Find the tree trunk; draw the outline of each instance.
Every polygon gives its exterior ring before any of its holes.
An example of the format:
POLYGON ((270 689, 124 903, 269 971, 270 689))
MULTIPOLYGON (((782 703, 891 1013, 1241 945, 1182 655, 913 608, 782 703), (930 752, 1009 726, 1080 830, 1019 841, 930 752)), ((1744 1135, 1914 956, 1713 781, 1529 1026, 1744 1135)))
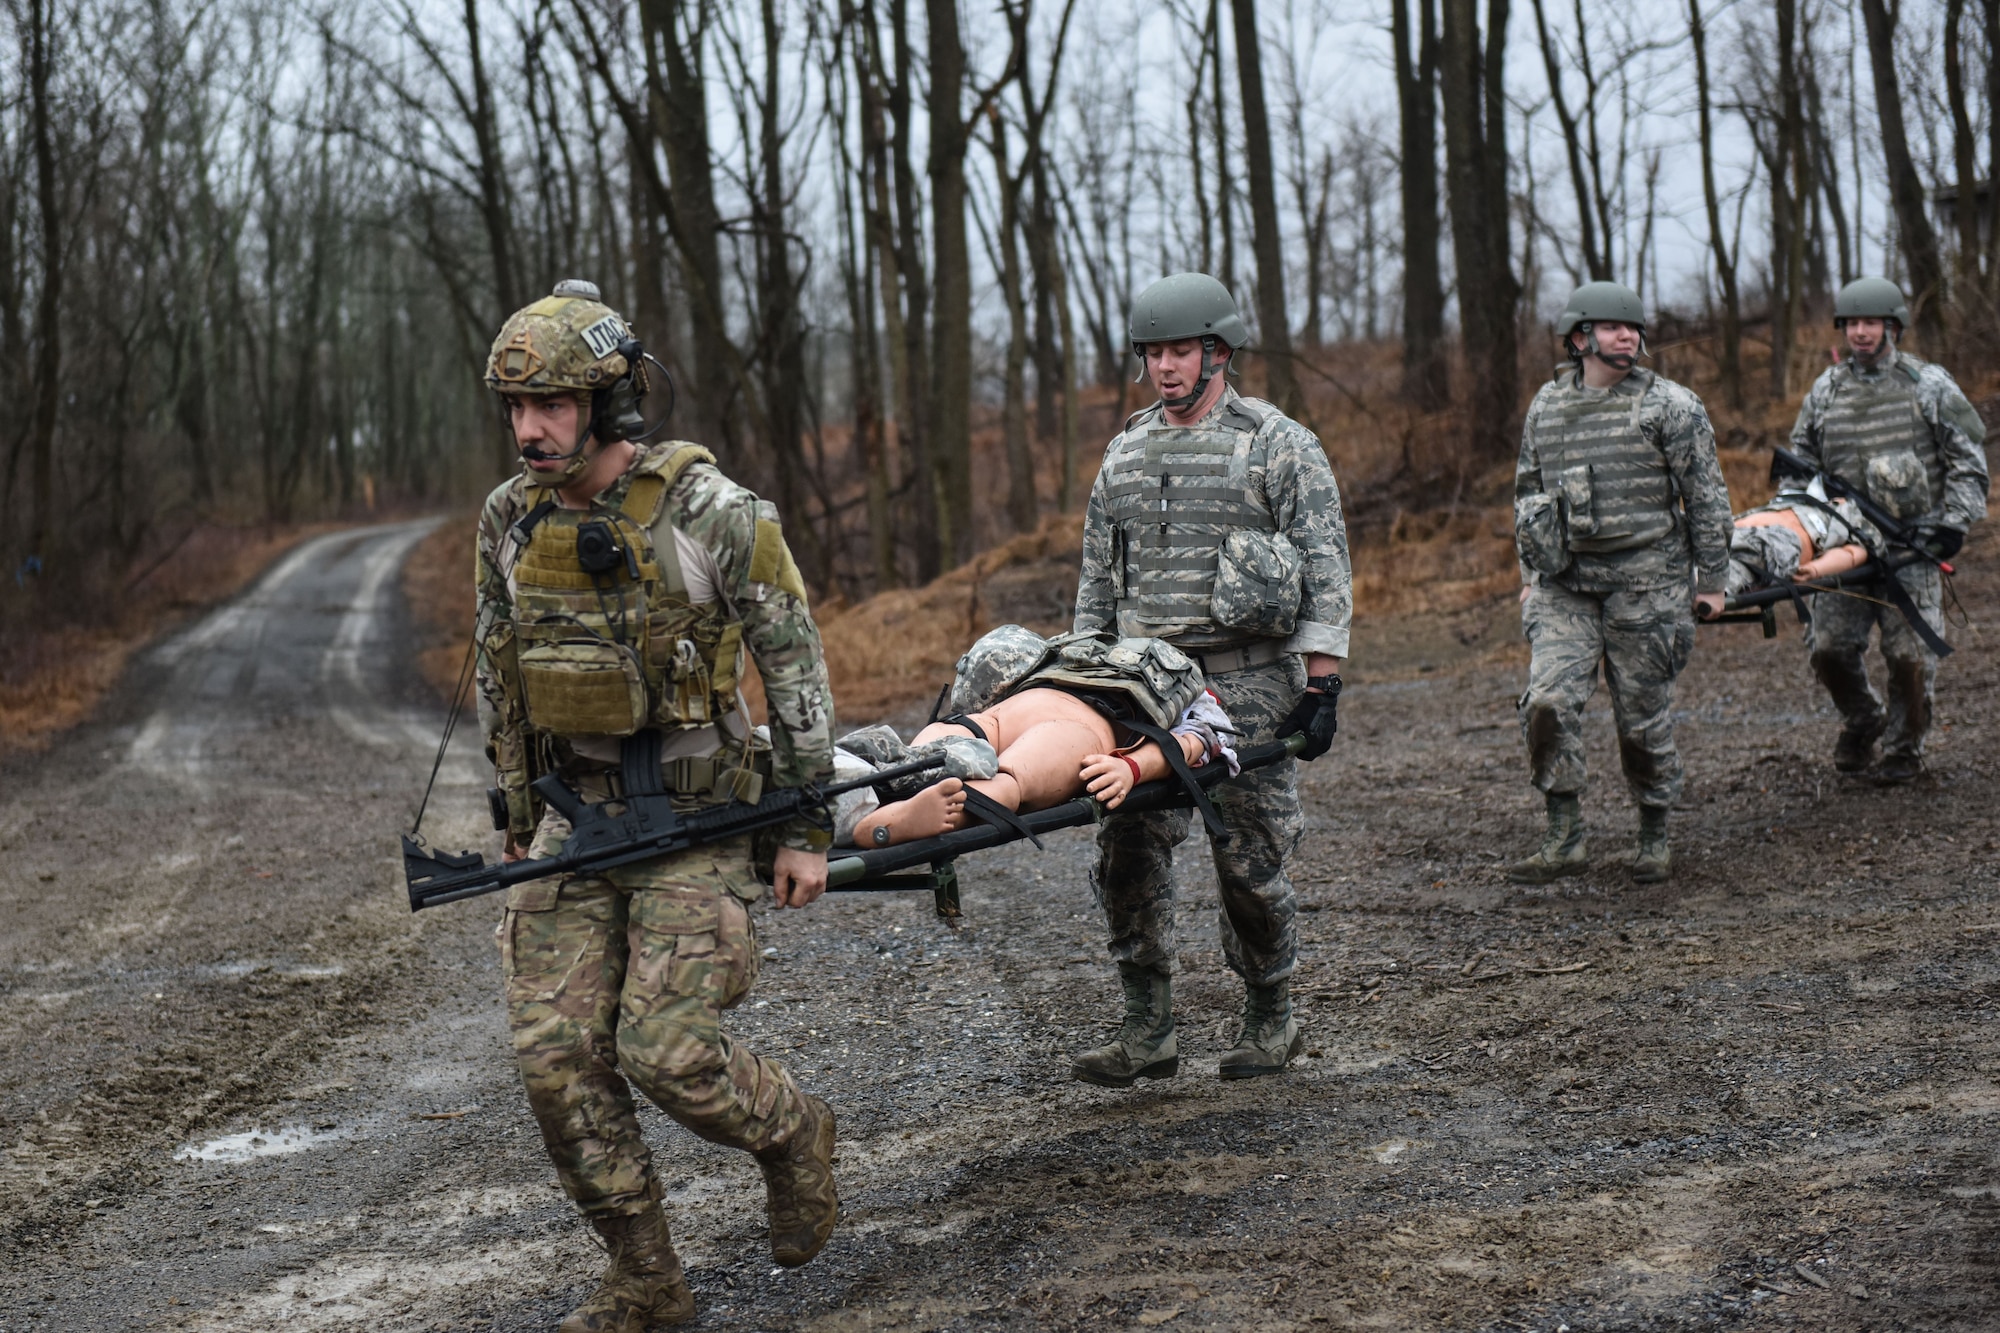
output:
POLYGON ((49 546, 54 514, 53 442, 59 405, 62 350, 60 315, 64 273, 63 230, 50 102, 51 58, 49 24, 54 0, 28 0, 29 34, 29 96, 41 245, 42 281, 37 303, 32 412, 29 440, 32 491, 28 554, 46 561, 52 558, 49 546))
POLYGON ((746 480, 761 486, 761 460, 736 456, 740 450, 730 420, 732 377, 725 368, 729 337, 719 285, 723 271, 719 243, 720 218, 716 204, 703 67, 703 38, 698 23, 685 20, 686 0, 641 0, 639 11, 647 58, 651 138, 664 152, 672 196, 662 203, 678 254, 681 285, 687 295, 690 336, 685 361, 692 434, 717 453, 727 467, 752 473, 746 480))
POLYGON ((1404 242, 1402 396, 1421 412, 1436 412, 1449 405, 1449 381, 1443 329, 1444 299, 1439 248, 1441 234, 1436 163, 1438 46, 1434 0, 1414 0, 1421 8, 1418 42, 1412 57, 1409 0, 1392 0, 1392 33, 1395 46, 1400 128, 1401 190, 1404 242))
POLYGON ((1515 318, 1521 289, 1513 272, 1510 243, 1503 85, 1507 0, 1489 0, 1486 39, 1479 30, 1477 0, 1442 0, 1441 82, 1449 195, 1467 364, 1472 377, 1467 398, 1471 437, 1479 459, 1512 456, 1517 447, 1518 333, 1515 318))
POLYGON ((1232 0, 1239 81, 1243 107, 1257 274, 1257 302, 1261 351, 1265 360, 1267 390, 1272 401, 1289 416, 1300 420, 1306 415, 1304 402, 1296 383, 1287 308, 1285 280, 1269 123, 1264 93, 1255 0, 1232 0))
POLYGON ((1705 26, 1698 0, 1689 0, 1689 28, 1695 64, 1700 152, 1706 215, 1710 244, 1722 297, 1719 362, 1724 395, 1731 408, 1741 409, 1743 402, 1741 363, 1741 311, 1735 260, 1723 228, 1719 191, 1716 182, 1710 89, 1705 26))
POLYGON ((1952 142, 1957 194, 1954 216, 1957 234, 1957 281, 1953 300, 1962 317, 1970 312, 1970 295, 1979 289, 1980 263, 1978 192, 1975 136, 1967 104, 1961 35, 1965 0, 1946 0, 1944 19, 1944 58, 1947 100, 1953 129, 1952 142))
POLYGON ((935 460, 936 444, 929 331, 932 295, 923 259, 918 190, 912 156, 914 142, 912 96, 916 75, 908 37, 907 0, 889 0, 895 78, 888 86, 888 107, 893 127, 893 166, 899 272, 904 293, 903 331, 908 398, 898 430, 906 445, 906 475, 914 505, 917 581, 926 583, 942 572, 946 551, 935 460))
POLYGON ((933 332, 931 421, 935 476, 941 499, 941 546, 955 564, 969 559, 973 552, 969 401, 971 394, 971 281, 967 228, 965 162, 968 134, 960 103, 966 76, 966 57, 959 28, 956 0, 926 0, 930 81, 929 163, 932 197, 935 308, 933 332))
POLYGON ((1039 505, 1036 491, 1033 458, 1028 438, 1025 384, 1028 330, 1026 302, 1022 290, 1022 270, 1018 238, 1022 178, 1010 165, 1005 120, 996 114, 991 117, 991 150, 1000 193, 1000 208, 994 247, 997 251, 1000 290, 1008 317, 1008 338, 1004 361, 1002 437, 1008 476, 1007 513, 1015 532, 1030 532, 1039 524, 1039 505))
POLYGON ((1577 117, 1571 110, 1563 87, 1561 63, 1557 46, 1546 24, 1544 0, 1532 0, 1539 48, 1542 56, 1552 104, 1562 132, 1569 175, 1576 200, 1579 223, 1579 244, 1589 276, 1594 280, 1608 280, 1612 276, 1608 259, 1599 247, 1594 194, 1586 176, 1582 153, 1583 141, 1577 117))
POLYGON ((1220 279, 1233 295, 1236 289, 1233 222, 1233 186, 1230 166, 1234 153, 1228 141, 1221 47, 1222 43, 1219 8, 1220 0, 1210 0, 1207 26, 1213 93, 1213 120, 1221 244, 1220 279))
POLYGON ((1941 308, 1944 287, 1938 241, 1926 208, 1926 192, 1910 152, 1895 60, 1895 21, 1883 0, 1861 0, 1870 56, 1882 143, 1898 237, 1907 268, 1908 298, 1917 332, 1927 350, 1937 351, 1942 331, 1941 308))

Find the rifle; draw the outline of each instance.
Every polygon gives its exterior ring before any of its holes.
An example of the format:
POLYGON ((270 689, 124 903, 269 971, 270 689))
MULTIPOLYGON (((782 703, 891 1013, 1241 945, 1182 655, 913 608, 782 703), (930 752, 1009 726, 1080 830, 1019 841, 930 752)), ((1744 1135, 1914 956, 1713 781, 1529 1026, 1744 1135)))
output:
POLYGON ((948 759, 942 755, 915 760, 844 782, 773 790, 752 803, 739 800, 690 810, 676 809, 672 793, 634 793, 603 803, 587 802, 555 773, 535 779, 533 790, 572 825, 561 852, 547 857, 489 864, 479 852, 433 853, 418 837, 403 836, 403 859, 412 911, 493 892, 545 877, 596 871, 671 854, 804 818, 826 827, 827 801, 848 791, 944 768, 948 759))
POLYGON ((1950 564, 1914 544, 1914 527, 1890 515, 1858 489, 1836 474, 1813 466, 1809 461, 1781 446, 1774 446, 1773 475, 1787 475, 1808 479, 1816 475, 1820 477, 1826 490, 1835 497, 1848 499, 1893 545, 1902 546, 1948 575, 1956 572, 1950 564))

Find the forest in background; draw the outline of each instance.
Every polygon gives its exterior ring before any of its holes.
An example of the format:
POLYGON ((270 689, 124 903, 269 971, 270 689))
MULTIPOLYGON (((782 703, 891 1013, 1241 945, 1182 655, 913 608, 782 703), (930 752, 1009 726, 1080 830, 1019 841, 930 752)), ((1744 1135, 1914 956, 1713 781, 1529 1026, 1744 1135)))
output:
POLYGON ((777 504, 814 589, 849 600, 928 580, 1079 500, 1101 442, 1140 398, 1122 331, 1130 297, 1161 271, 1212 270, 1235 290, 1256 333, 1251 384, 1320 427, 1362 518, 1458 499, 1512 456, 1520 406, 1549 363, 1546 319, 1574 281, 1613 276, 1642 289, 1665 368, 1703 383, 1721 420, 1779 412, 1824 361, 1830 292, 1850 276, 1885 270, 1912 292, 1918 343, 1968 371, 1992 361, 2000 296, 1998 0, 1684 0, 1648 11, 1556 0, 1380 0, 1358 12, 1320 0, 1176 0, 1148 12, 1054 0, 962 8, 952 0, 390 0, 341 6, 262 0, 10 0, 0 12, 0 369, 13 410, 0 419, 0 616, 10 625, 108 621, 150 597, 161 564, 230 534, 470 501, 507 472, 510 452, 478 374, 500 319, 567 275, 597 280, 672 370, 680 405, 672 425, 777 504))

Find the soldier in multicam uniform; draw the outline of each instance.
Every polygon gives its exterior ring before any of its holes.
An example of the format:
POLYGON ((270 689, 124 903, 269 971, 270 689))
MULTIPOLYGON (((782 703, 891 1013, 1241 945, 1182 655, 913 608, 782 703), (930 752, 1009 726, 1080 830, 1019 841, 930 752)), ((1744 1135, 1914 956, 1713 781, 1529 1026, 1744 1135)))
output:
POLYGON ((1518 705, 1534 783, 1545 795, 1548 828, 1538 850, 1506 869, 1513 883, 1545 883, 1589 868, 1580 800, 1586 778, 1581 716, 1602 665, 1611 700, 1623 771, 1640 809, 1639 848, 1630 870, 1638 883, 1660 882, 1671 874, 1667 815, 1684 782, 1671 719, 1673 684, 1693 649, 1693 607, 1710 616, 1723 607, 1732 523, 1729 499, 1704 407, 1695 393, 1634 364, 1643 350, 1643 309, 1637 294, 1619 284, 1593 281, 1574 292, 1556 327, 1571 360, 1539 391, 1526 416, 1516 476, 1516 540, 1523 567, 1523 623, 1532 646, 1531 677, 1518 705))
MULTIPOLYGON (((508 860, 558 852, 568 825, 540 809, 529 784, 543 772, 557 772, 589 800, 664 789, 696 806, 826 777, 831 771, 831 704, 818 635, 774 509, 721 474, 708 452, 690 443, 645 444, 643 347, 592 284, 570 280, 508 320, 492 347, 486 381, 502 400, 525 470, 489 495, 478 528, 478 685, 508 860), (762 675, 772 723, 767 747, 747 727, 737 683, 746 648, 762 675)), ((696 1304, 670 1242, 658 1181, 635 1115, 632 1084, 694 1134, 752 1152, 765 1174, 773 1258, 802 1265, 823 1247, 836 1221, 833 1110, 800 1090, 787 1070, 724 1036, 718 1018, 754 984, 759 958, 750 907, 763 893, 747 839, 595 873, 513 887, 498 931, 514 1045, 530 1103, 563 1186, 607 1245, 612 1260, 601 1285, 561 1325, 563 1332, 637 1331, 692 1319, 696 1304)), ((783 830, 772 860, 778 904, 803 907, 824 891, 826 834, 803 824, 783 830)))
MULTIPOLYGON (((1184 272, 1159 280, 1140 295, 1131 317, 1130 338, 1161 401, 1135 414, 1107 448, 1087 509, 1075 629, 1166 639, 1196 662, 1247 746, 1303 732, 1307 760, 1326 752, 1335 732, 1340 663, 1348 651, 1352 581, 1337 484, 1317 438, 1269 404, 1237 395, 1221 373, 1249 337, 1229 292, 1212 277, 1184 272)), ((1304 830, 1294 763, 1283 762, 1217 788, 1213 798, 1229 836, 1210 842, 1219 883, 1224 956, 1247 987, 1241 1037, 1220 1059, 1225 1079, 1278 1073, 1303 1046, 1288 994, 1296 959, 1295 896, 1286 865, 1304 830)), ((1176 956, 1172 858, 1191 828, 1188 811, 1110 815, 1099 829, 1094 889, 1106 915, 1126 1002, 1124 1024, 1112 1042, 1074 1057, 1075 1077, 1116 1088, 1178 1072, 1170 980, 1176 956)))
MULTIPOLYGON (((1912 529, 1914 542, 1930 557, 1946 561, 1960 549, 1971 523, 1985 516, 1989 481, 1982 420, 1946 370, 1902 351, 1896 343, 1909 317, 1900 289, 1882 278, 1864 278, 1848 284, 1836 296, 1834 323, 1844 332, 1850 355, 1822 373, 1806 395, 1791 435, 1792 447, 1808 461, 1845 481, 1912 529)), ((1808 634, 1811 666, 1843 717, 1833 762, 1844 773, 1868 770, 1878 738, 1884 751, 1872 777, 1885 784, 1908 782, 1921 774, 1938 658, 1897 609, 1850 597, 1818 596, 1808 634), (1872 627, 1880 625, 1880 649, 1887 665, 1887 708, 1869 681, 1863 659, 1872 627)), ((1930 560, 1918 560, 1894 574, 1929 627, 1942 636, 1941 573, 1930 560)))

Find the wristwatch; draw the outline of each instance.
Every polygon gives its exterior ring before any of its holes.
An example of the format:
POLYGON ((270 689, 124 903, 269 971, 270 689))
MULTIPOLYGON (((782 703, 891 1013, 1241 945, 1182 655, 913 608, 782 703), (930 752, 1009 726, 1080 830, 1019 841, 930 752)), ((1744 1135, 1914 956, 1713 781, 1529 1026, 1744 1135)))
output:
POLYGON ((1309 676, 1306 681, 1306 689, 1327 694, 1338 695, 1342 687, 1342 678, 1337 673, 1321 676, 1309 676))

